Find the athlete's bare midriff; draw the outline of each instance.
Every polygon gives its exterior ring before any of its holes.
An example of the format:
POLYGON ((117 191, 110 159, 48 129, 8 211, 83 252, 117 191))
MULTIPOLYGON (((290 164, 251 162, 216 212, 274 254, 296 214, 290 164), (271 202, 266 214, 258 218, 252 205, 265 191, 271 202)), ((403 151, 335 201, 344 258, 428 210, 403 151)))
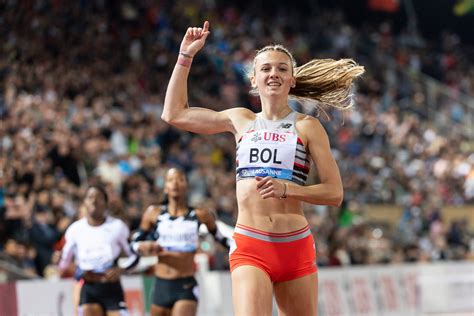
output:
POLYGON ((307 221, 304 215, 302 202, 291 199, 283 199, 273 198, 263 199, 256 189, 256 181, 252 178, 237 181, 236 186, 236 192, 238 200, 238 216, 237 223, 269 232, 282 233, 294 231, 302 228, 307 225, 307 221))
POLYGON ((165 252, 159 256, 159 261, 155 266, 154 271, 156 276, 165 279, 173 279, 187 277, 194 275, 194 259, 195 253, 185 252, 180 253, 178 252, 165 252))

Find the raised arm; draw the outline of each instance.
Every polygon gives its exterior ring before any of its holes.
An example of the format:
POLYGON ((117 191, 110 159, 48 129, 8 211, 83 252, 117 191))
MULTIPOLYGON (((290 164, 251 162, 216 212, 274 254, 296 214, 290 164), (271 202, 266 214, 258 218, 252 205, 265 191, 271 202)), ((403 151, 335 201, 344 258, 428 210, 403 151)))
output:
POLYGON ((236 133, 236 122, 239 118, 239 114, 248 110, 242 108, 238 109, 231 109, 219 112, 204 108, 194 107, 188 107, 187 81, 194 56, 201 50, 205 43, 207 37, 210 33, 209 28, 209 22, 205 21, 203 27, 189 27, 184 36, 180 48, 180 52, 174 69, 169 82, 166 93, 163 112, 161 118, 166 122, 178 128, 192 132, 204 134, 213 134, 223 132, 229 132, 236 133))

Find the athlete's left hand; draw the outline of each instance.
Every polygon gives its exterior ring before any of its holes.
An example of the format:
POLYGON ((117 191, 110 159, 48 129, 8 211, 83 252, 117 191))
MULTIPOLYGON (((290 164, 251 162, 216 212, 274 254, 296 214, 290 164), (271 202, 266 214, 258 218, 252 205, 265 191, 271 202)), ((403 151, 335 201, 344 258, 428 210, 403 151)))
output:
POLYGON ((112 267, 106 271, 104 275, 105 279, 105 281, 112 282, 118 281, 120 278, 120 277, 124 270, 118 267, 112 267))
POLYGON ((263 177, 255 176, 257 192, 258 191, 263 199, 272 198, 281 198, 284 193, 285 187, 284 183, 269 176, 263 177))

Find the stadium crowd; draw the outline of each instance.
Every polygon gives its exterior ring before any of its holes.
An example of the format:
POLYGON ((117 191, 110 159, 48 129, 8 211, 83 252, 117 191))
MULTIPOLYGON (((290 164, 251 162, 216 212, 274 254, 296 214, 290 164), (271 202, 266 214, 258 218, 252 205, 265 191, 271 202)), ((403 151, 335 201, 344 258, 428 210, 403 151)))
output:
MULTIPOLYGON (((306 205, 307 214, 317 241, 318 261, 321 266, 462 259, 474 256, 474 238, 466 220, 444 223, 440 210, 446 205, 469 205, 474 203, 474 146, 472 128, 468 125, 474 110, 459 100, 474 97, 474 65, 457 35, 445 31, 437 42, 429 42, 411 30, 395 32, 388 22, 356 28, 346 23, 342 11, 289 11, 283 6, 261 12, 256 4, 243 10, 235 6, 209 1, 77 1, 69 3, 52 1, 7 1, 2 4, 0 78, 2 89, 0 98, 0 259, 15 265, 31 276, 42 276, 55 249, 60 248, 62 233, 81 212, 81 199, 89 183, 107 183, 111 204, 110 212, 124 219, 132 230, 137 228, 143 211, 148 205, 162 201, 163 176, 168 168, 176 166, 186 171, 189 183, 190 203, 215 211, 220 220, 232 226, 236 217, 234 143, 231 135, 201 136, 176 130, 161 121, 160 117, 167 81, 176 60, 182 31, 189 25, 200 25, 205 18, 211 22, 213 31, 203 52, 196 56, 191 72, 193 88, 189 93, 190 104, 220 110, 241 105, 259 112, 258 99, 250 95, 246 72, 256 48, 278 41, 291 48, 298 62, 303 63, 312 58, 353 58, 368 70, 355 92, 356 105, 353 111, 328 113, 309 104, 292 101, 292 107, 319 116, 330 136, 333 152, 340 168, 345 190, 345 201, 340 209, 306 205), (385 227, 366 221, 364 211, 366 204, 397 204, 405 209, 398 227, 385 227), (442 85, 426 85, 423 74, 440 81, 442 85)), ((207 247, 200 250, 209 254, 212 269, 228 269, 225 251, 217 247, 207 247)))

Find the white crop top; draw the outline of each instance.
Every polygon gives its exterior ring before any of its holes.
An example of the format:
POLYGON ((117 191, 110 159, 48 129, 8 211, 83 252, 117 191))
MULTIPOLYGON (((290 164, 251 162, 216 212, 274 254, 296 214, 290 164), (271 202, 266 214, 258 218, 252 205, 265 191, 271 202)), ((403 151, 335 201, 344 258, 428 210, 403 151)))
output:
POLYGON ((305 184, 310 168, 310 161, 308 160, 306 150, 302 141, 298 136, 295 126, 295 121, 297 113, 293 111, 283 119, 275 121, 265 119, 261 117, 261 113, 257 114, 256 119, 249 128, 238 141, 236 151, 236 175, 237 181, 246 178, 251 178, 257 176, 269 176, 280 179, 288 180, 301 185, 305 184))
POLYGON ((194 209, 190 208, 189 209, 187 214, 183 216, 172 216, 168 211, 167 205, 162 205, 161 211, 157 219, 154 239, 157 240, 158 244, 166 250, 177 252, 194 252, 197 250, 199 243, 199 230, 200 222, 194 209))

